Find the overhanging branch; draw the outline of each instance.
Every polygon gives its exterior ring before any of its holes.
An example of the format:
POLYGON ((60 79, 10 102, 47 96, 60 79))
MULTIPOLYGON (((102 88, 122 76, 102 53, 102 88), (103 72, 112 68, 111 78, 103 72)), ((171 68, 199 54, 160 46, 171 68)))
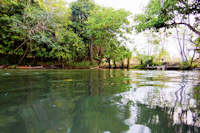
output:
POLYGON ((200 36, 200 31, 198 31, 193 27, 189 24, 185 23, 181 22, 183 23, 177 23, 175 22, 170 25, 181 25, 181 24, 185 25, 191 30, 200 36))

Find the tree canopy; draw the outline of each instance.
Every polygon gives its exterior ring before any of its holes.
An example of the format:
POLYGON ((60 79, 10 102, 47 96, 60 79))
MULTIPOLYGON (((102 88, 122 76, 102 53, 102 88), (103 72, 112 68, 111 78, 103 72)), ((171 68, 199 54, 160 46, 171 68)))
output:
MULTIPOLYGON (((100 63, 105 54, 109 51, 112 53, 110 45, 112 44, 121 42, 124 39, 128 39, 123 35, 126 33, 130 33, 131 27, 128 18, 131 14, 129 12, 122 9, 116 10, 113 8, 109 8, 97 5, 92 0, 79 0, 69 4, 64 0, 28 0, 24 1, 0 0, 0 25, 1 23, 0 32, 0 50, 1 64, 17 65, 22 64, 27 65, 29 64, 36 65, 40 62, 50 61, 51 62, 56 61, 67 64, 74 62, 89 61, 96 60, 100 63), (97 59, 96 54, 101 56, 97 59), (119 41, 119 37, 123 38, 119 41)), ((115 45, 115 47, 119 47, 122 45, 115 45)))
POLYGON ((164 27, 167 28, 174 27, 178 25, 186 25, 187 27, 198 35, 200 35, 199 27, 200 21, 200 1, 198 0, 165 0, 163 3, 159 0, 151 0, 145 8, 143 13, 136 15, 135 14, 134 20, 136 24, 135 28, 137 32, 145 31, 144 30, 153 28, 154 29, 159 29, 164 27))

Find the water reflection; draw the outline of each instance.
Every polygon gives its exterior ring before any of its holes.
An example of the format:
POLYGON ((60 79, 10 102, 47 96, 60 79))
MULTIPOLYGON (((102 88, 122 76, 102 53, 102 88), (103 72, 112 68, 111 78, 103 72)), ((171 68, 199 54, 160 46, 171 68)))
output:
POLYGON ((49 132, 86 133, 120 133, 125 132, 130 133, 134 132, 138 133, 142 132, 146 133, 153 132, 198 132, 200 127, 199 114, 200 103, 199 98, 200 90, 199 86, 192 86, 199 81, 199 76, 197 72, 185 71, 186 72, 176 71, 155 71, 99 70, 12 70, 0 70, 0 132, 49 132))
POLYGON ((189 72, 176 72, 173 74, 169 72, 147 71, 144 76, 141 75, 145 74, 142 72, 138 74, 134 73, 132 77, 131 76, 132 80, 139 79, 144 79, 139 81, 141 82, 136 83, 134 87, 129 92, 125 92, 122 94, 123 98, 123 104, 127 104, 127 102, 133 101, 133 106, 134 114, 139 114, 126 121, 128 122, 133 121, 133 127, 135 123, 145 125, 150 128, 152 132, 198 132, 200 124, 199 121, 199 109, 195 107, 198 106, 199 99, 196 99, 191 95, 194 94, 192 89, 193 87, 193 81, 199 81, 197 74, 189 72), (177 80, 173 80, 170 78, 176 78, 177 80))

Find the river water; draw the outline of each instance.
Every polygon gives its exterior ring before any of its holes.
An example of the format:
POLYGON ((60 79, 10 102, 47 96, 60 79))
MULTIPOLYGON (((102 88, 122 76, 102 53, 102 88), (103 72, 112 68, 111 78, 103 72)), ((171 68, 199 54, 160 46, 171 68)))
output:
POLYGON ((82 70, 0 70, 0 133, 76 133, 161 133, 186 133, 200 132, 200 85, 198 84, 200 72, 194 71, 153 71, 131 70, 82 70))

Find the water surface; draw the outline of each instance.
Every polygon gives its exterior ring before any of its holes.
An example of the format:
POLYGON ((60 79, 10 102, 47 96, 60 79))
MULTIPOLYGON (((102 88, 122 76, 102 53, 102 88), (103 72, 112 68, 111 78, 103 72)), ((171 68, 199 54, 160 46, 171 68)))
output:
POLYGON ((190 133, 195 132, 200 132, 200 101, 200 85, 193 86, 198 83, 200 73, 196 71, 155 71, 127 70, 0 70, 0 133, 39 133, 43 132, 52 133, 124 133, 161 133, 184 132, 190 133))

